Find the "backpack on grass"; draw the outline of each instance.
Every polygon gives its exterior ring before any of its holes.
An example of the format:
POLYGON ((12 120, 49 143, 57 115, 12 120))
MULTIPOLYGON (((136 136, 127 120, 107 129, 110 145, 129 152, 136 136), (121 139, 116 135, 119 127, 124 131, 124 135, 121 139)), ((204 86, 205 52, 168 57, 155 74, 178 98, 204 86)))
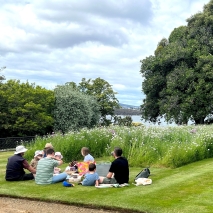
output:
POLYGON ((143 169, 140 173, 136 175, 135 180, 137 180, 139 178, 148 178, 150 176, 150 172, 149 168, 144 168, 146 169, 143 169))

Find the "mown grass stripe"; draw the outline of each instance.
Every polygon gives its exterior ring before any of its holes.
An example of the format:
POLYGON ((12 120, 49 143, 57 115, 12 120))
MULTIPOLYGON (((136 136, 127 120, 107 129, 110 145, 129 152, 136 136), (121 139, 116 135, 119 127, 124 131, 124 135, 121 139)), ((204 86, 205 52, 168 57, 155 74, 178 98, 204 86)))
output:
MULTIPOLYGON (((186 213, 184 212, 191 213, 197 212, 208 213, 213 212, 212 199, 213 188, 212 183, 213 176, 212 169, 213 163, 212 159, 208 159, 190 164, 176 169, 161 168, 151 167, 151 174, 150 178, 153 180, 153 184, 148 186, 139 186, 137 187, 131 184, 129 187, 120 188, 98 189, 94 187, 90 187, 76 186, 72 188, 64 188, 61 183, 45 186, 39 186, 34 183, 34 181, 16 182, 7 182, 4 180, 4 176, 7 157, 11 155, 10 153, 3 158, 0 152, 0 194, 22 197, 35 198, 45 200, 58 201, 81 205, 93 205, 109 207, 132 209, 140 211, 156 213, 186 213)), ((142 169, 140 168, 130 167, 130 183, 132 183, 136 174, 142 169)))

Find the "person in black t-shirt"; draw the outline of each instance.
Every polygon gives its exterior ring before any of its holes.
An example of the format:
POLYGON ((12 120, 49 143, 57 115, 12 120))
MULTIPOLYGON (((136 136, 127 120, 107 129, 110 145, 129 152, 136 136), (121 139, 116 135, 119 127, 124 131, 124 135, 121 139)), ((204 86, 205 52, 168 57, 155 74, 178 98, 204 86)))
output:
POLYGON ((122 154, 122 149, 118 147, 115 147, 114 151, 112 153, 115 159, 112 163, 110 167, 109 171, 106 177, 100 177, 100 183, 105 184, 114 184, 118 183, 121 184, 128 183, 129 181, 129 167, 127 159, 121 156, 122 154))

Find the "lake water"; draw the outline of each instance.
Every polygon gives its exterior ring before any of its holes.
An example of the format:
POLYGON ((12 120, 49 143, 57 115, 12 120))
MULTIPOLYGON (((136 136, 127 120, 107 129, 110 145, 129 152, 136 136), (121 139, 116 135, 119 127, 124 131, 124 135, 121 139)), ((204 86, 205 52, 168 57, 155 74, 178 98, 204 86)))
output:
MULTIPOLYGON (((174 123, 171 123, 171 124, 164 121, 164 119, 161 119, 160 122, 162 123, 158 124, 159 123, 154 124, 150 122, 146 122, 143 120, 141 120, 141 116, 137 115, 133 115, 131 116, 134 123, 135 122, 139 122, 147 126, 178 126, 174 123)), ((126 116, 123 116, 121 115, 122 118, 126 116)), ((107 117, 110 118, 110 117, 111 116, 107 117)))

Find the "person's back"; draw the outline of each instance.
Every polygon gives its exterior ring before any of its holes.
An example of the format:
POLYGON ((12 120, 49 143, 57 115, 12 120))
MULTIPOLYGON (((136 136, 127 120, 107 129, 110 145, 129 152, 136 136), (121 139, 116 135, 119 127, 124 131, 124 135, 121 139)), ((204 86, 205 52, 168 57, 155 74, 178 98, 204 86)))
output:
POLYGON ((14 155, 9 158, 8 157, 8 162, 6 168, 6 174, 5 179, 8 180, 14 180, 18 179, 25 174, 23 167, 23 164, 22 164, 25 159, 20 155, 14 155))
POLYGON ((34 179, 34 175, 32 175, 36 173, 36 170, 32 167, 29 164, 23 156, 24 156, 24 153, 28 150, 23 146, 21 145, 16 147, 16 150, 13 156, 9 158, 8 157, 8 162, 7 162, 5 179, 8 181, 17 181, 30 180, 34 179), (24 170, 24 169, 26 169, 32 173, 26 174, 24 170))
POLYGON ((55 154, 53 149, 51 148, 47 150, 47 157, 43 158, 42 159, 38 161, 37 169, 35 178, 35 182, 38 184, 50 184, 62 181, 66 179, 67 175, 66 173, 62 173, 55 176, 53 176, 54 171, 54 167, 56 167, 62 164, 64 162, 60 159, 55 159, 54 154, 55 154))
POLYGON ((57 167, 58 165, 57 161, 53 159, 45 157, 46 158, 43 158, 38 162, 36 175, 35 178, 35 182, 38 184, 50 184, 52 183, 52 179, 54 170, 54 167, 57 167))
POLYGON ((129 167, 127 159, 123 157, 118 157, 120 158, 115 159, 112 163, 111 167, 109 171, 113 172, 114 173, 114 177, 119 184, 128 183, 129 181, 129 167))
POLYGON ((85 177, 83 181, 82 180, 82 185, 85 186, 94 186, 94 185, 98 186, 99 184, 99 177, 97 173, 96 172, 96 165, 92 163, 90 163, 89 166, 89 172, 85 174, 85 177))
POLYGON ((114 151, 112 153, 115 159, 111 164, 109 171, 106 177, 100 177, 100 183, 107 184, 114 184, 118 183, 121 184, 128 183, 129 181, 129 167, 127 159, 121 156, 122 154, 122 149, 118 147, 115 147, 114 151))

